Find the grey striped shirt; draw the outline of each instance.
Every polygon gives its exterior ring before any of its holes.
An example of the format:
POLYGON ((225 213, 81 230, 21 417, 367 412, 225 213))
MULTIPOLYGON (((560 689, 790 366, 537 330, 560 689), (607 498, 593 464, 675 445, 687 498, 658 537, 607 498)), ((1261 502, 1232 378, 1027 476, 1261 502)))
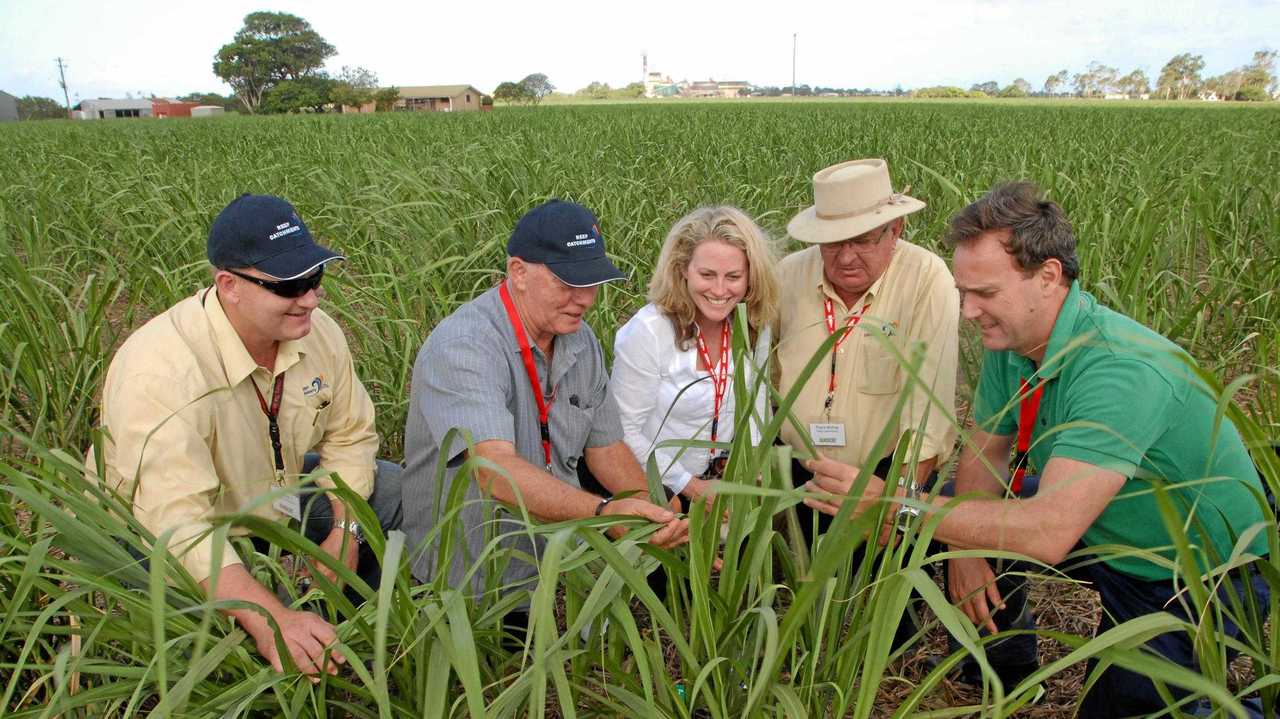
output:
MULTIPOLYGON (((420 581, 429 581, 438 573, 441 537, 436 531, 458 467, 465 459, 466 441, 459 436, 442 448, 447 433, 454 428, 468 432, 475 443, 493 439, 512 442, 520 455, 538 468, 545 465, 539 430, 537 404, 517 342, 496 287, 459 308, 433 330, 419 352, 414 366, 405 435, 406 465, 403 481, 404 530, 414 555, 413 572, 420 581), (437 481, 439 466, 443 465, 443 482, 437 481)), ((585 322, 575 334, 556 336, 549 380, 546 359, 536 346, 532 349, 544 392, 555 392, 549 420, 552 443, 552 474, 562 481, 578 487, 577 466, 586 447, 602 447, 623 439, 617 408, 608 390, 608 375, 600 345, 585 322)), ((521 530, 522 523, 490 500, 483 500, 476 482, 466 477, 465 503, 457 518, 463 541, 453 540, 449 570, 449 586, 458 587, 491 537, 506 533, 499 546, 513 551, 499 583, 508 587, 537 574, 532 558, 540 551, 521 530)), ((482 570, 473 577, 473 589, 482 590, 486 579, 482 570)))

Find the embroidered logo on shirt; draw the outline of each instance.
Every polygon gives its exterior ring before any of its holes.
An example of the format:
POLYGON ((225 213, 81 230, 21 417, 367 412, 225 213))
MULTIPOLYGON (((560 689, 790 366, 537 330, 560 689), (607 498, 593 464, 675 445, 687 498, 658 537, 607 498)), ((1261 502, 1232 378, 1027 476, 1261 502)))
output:
POLYGON ((303 392, 304 396, 312 396, 330 386, 323 382, 322 377, 317 376, 308 384, 303 387, 303 392))

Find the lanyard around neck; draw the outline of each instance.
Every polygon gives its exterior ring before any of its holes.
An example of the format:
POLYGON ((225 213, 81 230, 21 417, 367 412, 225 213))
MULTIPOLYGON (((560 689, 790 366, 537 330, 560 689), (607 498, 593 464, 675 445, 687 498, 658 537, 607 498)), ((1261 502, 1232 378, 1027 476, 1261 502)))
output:
POLYGON ((1016 496, 1020 493, 1025 477, 1032 435, 1045 385, 1042 381, 1032 392, 1027 378, 1021 378, 1019 394, 1022 398, 1020 401, 1018 427, 1014 465, 1010 487, 1011 492, 1016 496))
MULTIPOLYGON (((871 304, 868 300, 857 313, 851 315, 846 319, 844 328, 831 350, 830 365, 830 376, 828 390, 824 405, 824 411, 829 421, 837 384, 837 355, 840 347, 859 323, 871 304)), ((833 301, 827 296, 824 300, 824 317, 829 336, 836 333, 836 325, 833 301)))
MULTIPOLYGON (((732 329, 731 323, 727 319, 722 323, 720 356, 717 363, 714 367, 710 360, 709 352, 701 328, 697 328, 696 342, 698 351, 701 359, 712 379, 714 391, 713 410, 710 433, 710 441, 717 441, 719 419, 724 398, 727 390, 730 348, 732 329)), ((710 452, 714 455, 715 449, 711 448, 710 452)))
POLYGON ((285 474, 285 468, 282 450, 282 444, 278 418, 284 387, 284 372, 281 372, 275 379, 272 391, 272 397, 270 406, 251 376, 250 379, 260 404, 261 409, 268 419, 268 433, 273 451, 275 476, 278 483, 282 482, 285 474))
POLYGON ((531 347, 522 322, 513 302, 505 281, 500 286, 500 295, 517 341, 538 409, 539 432, 543 449, 546 470, 551 473, 552 465, 552 447, 549 426, 549 411, 555 395, 554 388, 549 398, 544 397, 531 347))

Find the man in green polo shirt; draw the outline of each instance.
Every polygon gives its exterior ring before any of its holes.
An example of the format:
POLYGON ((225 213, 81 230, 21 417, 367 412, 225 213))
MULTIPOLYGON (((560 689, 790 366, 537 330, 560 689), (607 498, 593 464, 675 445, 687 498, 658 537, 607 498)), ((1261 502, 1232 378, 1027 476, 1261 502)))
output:
MULTIPOLYGON (((1079 287, 1074 235, 1062 210, 1029 182, 1001 185, 951 218, 948 242, 955 247, 954 274, 962 299, 962 315, 978 326, 986 352, 974 405, 975 428, 958 461, 954 495, 970 496, 947 511, 934 536, 954 548, 1014 551, 1053 566, 1080 546, 1125 545, 1142 551, 1124 557, 1100 550, 1101 561, 1071 572, 1100 592, 1104 612, 1100 631, 1138 616, 1163 611, 1194 617, 1173 584, 1173 541, 1161 517, 1156 490, 1164 491, 1188 534, 1201 572, 1225 563, 1242 535, 1264 522, 1261 482, 1236 427, 1217 412, 1217 397, 1198 378, 1186 353, 1163 336, 1104 306, 1079 287), (1013 453, 1015 470, 1004 472, 1013 453)), ((991 631, 1027 625, 1023 607, 1004 592, 986 558, 950 559, 947 583, 952 598, 975 623, 991 631)), ((1113 666, 1104 671, 1081 703, 1080 717, 1130 716, 1164 710, 1165 703, 1148 678, 1113 666)), ((813 490, 847 494, 858 470, 828 459, 814 462, 813 490)), ((1187 633, 1170 633, 1152 639, 1146 646, 1181 665, 1197 667, 1197 658, 1187 633)), ((1034 659, 1034 636, 1014 637, 989 652, 998 669, 998 653, 1020 653, 1034 659)), ((874 506, 883 494, 883 484, 873 478, 859 501, 859 513, 874 506)), ((1225 592, 1251 590, 1266 604, 1266 585, 1237 578, 1225 592)), ((1266 531, 1256 533, 1243 550, 1258 557, 1269 553, 1266 531)), ((806 503, 831 514, 837 504, 814 499, 806 503)), ((937 497, 932 507, 941 509, 950 498, 937 497)), ((904 504, 898 514, 919 513, 904 504)), ((1234 634, 1237 628, 1225 621, 1224 631, 1234 634)))

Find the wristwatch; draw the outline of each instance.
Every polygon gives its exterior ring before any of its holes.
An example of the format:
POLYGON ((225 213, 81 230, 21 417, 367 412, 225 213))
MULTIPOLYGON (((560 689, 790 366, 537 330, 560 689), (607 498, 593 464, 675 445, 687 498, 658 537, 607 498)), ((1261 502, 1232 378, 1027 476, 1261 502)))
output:
POLYGON ((919 507, 904 504, 900 506, 896 513, 894 523, 896 530, 900 532, 906 532, 913 520, 921 515, 921 511, 919 507))
POLYGON ((363 531, 359 523, 355 520, 342 520, 334 523, 334 528, 339 528, 350 534, 357 544, 363 544, 365 540, 363 531))
MULTIPOLYGON (((905 532, 909 527, 912 521, 921 515, 921 510, 919 507, 907 504, 901 504, 895 515, 894 521, 895 529, 900 532, 905 532)), ((919 488, 914 481, 900 481, 900 486, 905 486, 907 491, 905 497, 911 499, 919 498, 919 488)))

